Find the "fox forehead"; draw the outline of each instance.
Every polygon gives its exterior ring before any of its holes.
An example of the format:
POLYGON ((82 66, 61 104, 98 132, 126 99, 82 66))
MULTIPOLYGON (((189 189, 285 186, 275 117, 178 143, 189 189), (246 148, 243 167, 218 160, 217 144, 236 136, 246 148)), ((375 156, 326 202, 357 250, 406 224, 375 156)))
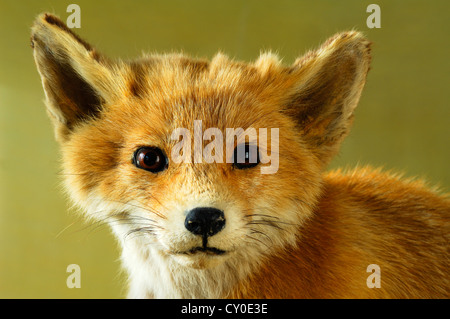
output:
POLYGON ((193 88, 207 92, 211 90, 232 93, 238 96, 245 92, 251 92, 257 94, 268 89, 275 84, 278 88, 284 70, 275 54, 263 54, 254 64, 233 61, 223 54, 218 52, 211 61, 191 58, 181 54, 149 55, 128 64, 128 83, 129 93, 138 97, 145 97, 154 94, 162 93, 167 94, 166 88, 176 96, 179 92, 186 92, 193 88), (150 87, 153 91, 149 91, 150 87))
POLYGON ((168 137, 175 128, 193 129, 194 121, 201 120, 203 129, 214 127, 223 131, 227 128, 266 128, 287 126, 288 119, 281 114, 279 104, 283 102, 281 94, 288 70, 280 66, 276 55, 266 54, 254 64, 243 63, 232 61, 222 54, 218 54, 210 61, 190 58, 181 54, 148 56, 133 62, 124 70, 127 81, 127 90, 122 99, 104 108, 106 121, 122 128, 129 127, 131 131, 140 131, 142 136, 157 136, 161 139, 168 137))

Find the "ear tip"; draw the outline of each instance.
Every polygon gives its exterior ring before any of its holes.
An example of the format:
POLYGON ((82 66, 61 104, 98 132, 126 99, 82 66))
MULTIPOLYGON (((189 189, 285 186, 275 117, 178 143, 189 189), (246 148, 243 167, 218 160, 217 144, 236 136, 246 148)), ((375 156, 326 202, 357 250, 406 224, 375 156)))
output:
POLYGON ((372 42, 368 40, 366 36, 362 32, 354 30, 338 33, 330 38, 323 44, 321 50, 329 52, 338 52, 352 55, 357 56, 361 59, 370 62, 371 58, 371 50, 372 42))
POLYGON ((362 32, 354 30, 350 30, 352 31, 347 31, 339 33, 329 39, 328 44, 335 43, 335 44, 344 45, 351 44, 349 45, 359 46, 362 48, 370 49, 372 42, 367 39, 367 38, 362 32))
POLYGON ((50 25, 55 25, 59 27, 60 27, 65 24, 56 16, 52 14, 46 12, 38 15, 34 21, 34 22, 31 28, 32 32, 32 39, 36 37, 36 34, 38 34, 45 31, 49 26, 50 25))
POLYGON ((57 16, 47 12, 39 14, 35 20, 31 30, 32 47, 34 48, 34 42, 37 39, 41 39, 47 42, 54 42, 56 38, 63 34, 69 35, 71 38, 83 46, 88 51, 92 51, 93 47, 88 43, 81 38, 74 32, 57 16))
POLYGON ((56 25, 60 27, 63 25, 65 26, 64 22, 57 16, 53 14, 47 12, 43 12, 37 16, 34 22, 33 26, 45 25, 47 24, 56 25))
POLYGON ((67 28, 67 27, 63 21, 57 16, 49 13, 43 13, 41 16, 43 20, 47 23, 61 27, 63 26, 67 28))

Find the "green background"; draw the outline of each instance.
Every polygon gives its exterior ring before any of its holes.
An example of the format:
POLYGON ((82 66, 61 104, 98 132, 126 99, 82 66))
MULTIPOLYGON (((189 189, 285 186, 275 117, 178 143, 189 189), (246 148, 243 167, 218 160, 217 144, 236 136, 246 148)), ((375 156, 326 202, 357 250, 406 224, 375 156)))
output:
MULTIPOLYGON (((219 49, 237 59, 249 61, 256 59, 261 50, 271 49, 279 53, 285 63, 291 63, 306 50, 314 48, 336 32, 351 29, 363 31, 374 43, 372 68, 356 114, 354 128, 331 167, 350 167, 367 164, 405 172, 407 176, 420 176, 448 190, 450 185, 449 154, 450 109, 449 60, 450 1, 375 1, 381 8, 381 29, 368 29, 366 7, 373 1, 205 1, 79 1, 73 1, 81 7, 81 28, 77 32, 104 53, 113 57, 133 58, 144 52, 183 50, 191 55, 210 58, 219 49)), ((125 276, 120 272, 119 253, 115 242, 107 227, 84 223, 71 209, 60 188, 61 181, 58 149, 43 103, 44 96, 30 47, 30 27, 36 15, 45 11, 57 14, 65 21, 70 14, 65 11, 70 1, 0 1, 0 298, 117 298, 125 296, 125 276), (81 289, 68 289, 66 267, 73 263, 81 266, 81 289)))

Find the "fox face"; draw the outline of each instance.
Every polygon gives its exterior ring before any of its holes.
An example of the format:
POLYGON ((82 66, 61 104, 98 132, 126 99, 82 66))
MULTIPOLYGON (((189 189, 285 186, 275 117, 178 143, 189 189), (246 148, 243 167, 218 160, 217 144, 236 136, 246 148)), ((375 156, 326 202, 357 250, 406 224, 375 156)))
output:
POLYGON ((242 272, 253 267, 263 258, 281 247, 293 245, 301 234, 298 230, 311 215, 321 194, 322 173, 347 133, 368 72, 370 60, 370 43, 358 32, 347 32, 332 37, 319 48, 299 58, 290 66, 283 65, 275 54, 264 53, 253 63, 236 62, 219 53, 209 61, 190 58, 182 54, 150 55, 133 61, 109 60, 70 30, 55 16, 44 14, 37 18, 32 31, 32 47, 45 92, 47 109, 55 128, 55 136, 61 146, 66 190, 72 200, 85 211, 88 218, 109 222, 123 247, 138 250, 141 259, 150 258, 163 260, 175 268, 202 271, 224 268, 237 269, 231 276, 243 276, 242 272), (244 150, 242 161, 237 161, 239 146, 244 150), (209 128, 223 134, 208 134, 209 128), (275 168, 271 173, 263 173, 263 169, 275 168), (191 134, 177 134, 180 129, 191 134))

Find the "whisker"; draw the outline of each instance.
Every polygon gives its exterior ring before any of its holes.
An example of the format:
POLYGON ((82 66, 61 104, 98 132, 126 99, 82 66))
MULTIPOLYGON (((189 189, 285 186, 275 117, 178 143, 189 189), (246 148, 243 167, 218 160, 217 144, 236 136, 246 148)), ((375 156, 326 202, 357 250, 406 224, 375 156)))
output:
POLYGON ((153 228, 151 227, 139 227, 130 230, 126 233, 124 237, 126 237, 132 234, 137 233, 145 232, 146 233, 153 233, 153 228))
POLYGON ((273 241, 271 237, 266 234, 253 228, 251 228, 251 232, 249 233, 253 234, 257 234, 261 235, 265 237, 269 240, 272 245, 273 243, 273 241))
MULTIPOLYGON (((293 223, 282 220, 280 217, 266 214, 258 213, 248 213, 244 215, 245 220, 246 219, 252 219, 246 223, 252 223, 257 224, 255 223, 265 224, 269 226, 272 226, 281 230, 285 230, 281 227, 277 225, 287 225, 294 226, 298 224, 294 223, 293 223)), ((246 211, 250 211, 248 208, 247 210, 243 210, 244 212, 246 211)))
POLYGON ((55 239, 59 238, 64 232, 75 224, 75 222, 73 222, 71 223, 65 227, 55 235, 55 239))
MULTIPOLYGON (((127 232, 124 236, 124 240, 129 239, 127 238, 131 235, 138 236, 144 236, 149 234, 150 235, 154 236, 155 234, 155 227, 151 226, 146 226, 148 227, 138 227, 127 232)), ((136 237, 131 237, 134 238, 136 237)))
MULTIPOLYGON (((91 228, 88 235, 105 225, 109 226, 116 225, 129 225, 134 226, 138 225, 151 226, 156 228, 163 229, 161 226, 157 225, 157 221, 152 219, 140 216, 133 215, 128 212, 117 212, 119 213, 109 214, 98 220, 88 225, 80 230, 85 230, 91 228)), ((100 214, 106 212, 103 210, 101 210, 90 214, 93 215, 100 214)))
POLYGON ((266 247, 269 251, 270 247, 267 243, 266 243, 254 237, 247 234, 244 236, 252 240, 256 241, 265 246, 266 246, 266 247))
MULTIPOLYGON (((159 217, 163 219, 167 219, 166 218, 161 212, 157 211, 154 209, 149 208, 142 206, 125 202, 114 200, 110 200, 108 201, 113 202, 119 203, 121 204, 130 206, 144 210, 150 213, 154 214, 159 217)), ((142 205, 141 202, 140 204, 142 205)))
MULTIPOLYGON (((258 216, 267 217, 276 219, 280 219, 280 217, 267 214, 257 213, 255 213, 255 210, 260 210, 260 208, 256 209, 245 209, 241 211, 245 213, 247 212, 251 212, 244 215, 247 217, 249 217, 258 216)), ((270 211, 273 211, 271 208, 270 211)), ((268 208, 265 210, 269 210, 268 208)))
POLYGON ((272 221, 261 220, 259 221, 252 221, 247 223, 247 225, 261 225, 270 226, 276 228, 280 230, 284 230, 283 228, 273 223, 272 221))
MULTIPOLYGON (((103 219, 95 222, 93 223, 86 224, 85 226, 80 229, 75 230, 69 234, 77 233, 83 231, 96 225, 100 224, 98 227, 102 226, 102 223, 105 224, 107 223, 103 220, 105 220, 109 217, 107 217, 103 219)), ((55 237, 55 238, 59 238, 63 233, 67 232, 67 230, 71 227, 72 227, 77 223, 79 222, 75 221, 62 229, 55 237)), ((97 212, 100 213, 101 211, 97 212)))

